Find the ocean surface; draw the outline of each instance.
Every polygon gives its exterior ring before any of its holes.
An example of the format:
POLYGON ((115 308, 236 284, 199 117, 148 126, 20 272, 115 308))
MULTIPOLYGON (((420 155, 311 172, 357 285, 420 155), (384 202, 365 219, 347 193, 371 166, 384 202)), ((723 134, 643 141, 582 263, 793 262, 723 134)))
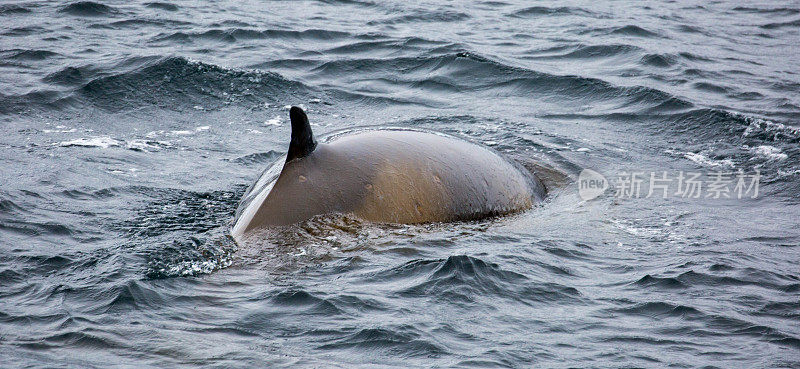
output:
POLYGON ((800 367, 800 2, 716 1, 387 1, 355 0, 295 1, 48 1, 4 1, 0 6, 0 367, 385 367, 598 367, 769 368, 800 367), (238 204, 246 189, 289 147, 288 105, 304 106, 318 135, 359 126, 390 126, 437 130, 480 142, 535 171, 550 189, 547 201, 524 213, 475 222, 407 226, 370 224, 345 215, 323 217, 278 231, 259 245, 237 245, 227 236, 238 204), (649 193, 651 174, 676 180, 684 173, 702 173, 703 195, 685 197, 673 188, 649 193), (710 180, 717 173, 750 175, 750 193, 712 196, 710 180), (594 200, 579 196, 579 176, 585 168, 604 175, 610 188, 594 200), (644 180, 641 193, 620 192, 625 176, 637 171, 644 180))

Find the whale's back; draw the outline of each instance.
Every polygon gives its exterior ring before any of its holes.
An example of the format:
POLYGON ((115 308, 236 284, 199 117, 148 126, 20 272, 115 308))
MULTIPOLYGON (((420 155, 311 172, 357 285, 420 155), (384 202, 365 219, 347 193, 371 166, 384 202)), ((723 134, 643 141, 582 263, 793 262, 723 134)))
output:
POLYGON ((234 227, 234 236, 261 227, 293 224, 321 214, 334 213, 351 213, 365 220, 375 222, 408 223, 440 222, 475 219, 525 210, 544 197, 544 189, 535 177, 510 162, 494 151, 474 143, 447 135, 424 131, 391 129, 393 130, 370 130, 339 136, 327 143, 320 143, 314 151, 303 157, 287 161, 273 183, 252 190, 265 192, 250 195, 251 200, 239 214, 234 227))

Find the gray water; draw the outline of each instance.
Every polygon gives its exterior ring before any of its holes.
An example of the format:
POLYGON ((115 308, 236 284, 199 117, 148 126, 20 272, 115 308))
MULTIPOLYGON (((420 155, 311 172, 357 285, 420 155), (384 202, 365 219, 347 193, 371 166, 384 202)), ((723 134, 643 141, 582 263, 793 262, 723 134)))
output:
POLYGON ((428 1, 420 3, 332 0, 300 2, 102 2, 23 1, 0 4, 0 367, 206 366, 211 367, 295 366, 584 367, 797 367, 800 363, 800 207, 800 74, 800 2, 606 2, 428 1), (227 235, 239 199, 265 168, 284 154, 289 140, 288 105, 304 105, 318 134, 365 125, 385 125, 435 130, 479 141, 538 171, 551 189, 546 203, 524 213, 476 222, 411 226, 367 224, 347 216, 322 217, 276 233, 259 245, 235 245, 227 235), (577 178, 583 169, 596 170, 612 182, 622 173, 738 172, 761 175, 757 197, 616 196, 613 188, 592 201, 579 198, 577 178))

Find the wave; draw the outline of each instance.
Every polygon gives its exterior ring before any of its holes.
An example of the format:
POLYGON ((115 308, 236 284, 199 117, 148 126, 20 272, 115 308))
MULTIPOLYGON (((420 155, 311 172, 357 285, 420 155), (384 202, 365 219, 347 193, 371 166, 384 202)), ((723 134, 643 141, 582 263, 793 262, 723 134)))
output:
POLYGON ((684 58, 691 61, 708 62, 713 62, 713 60, 699 55, 687 52, 681 52, 677 54, 684 58))
MULTIPOLYGON (((657 99, 664 103, 675 104, 674 109, 656 109, 627 113, 571 114, 553 114, 543 115, 544 118, 563 119, 594 119, 615 121, 638 122, 662 132, 683 133, 692 135, 697 138, 710 139, 722 139, 733 144, 748 144, 752 145, 762 142, 779 142, 794 143, 800 141, 800 128, 766 119, 715 108, 691 108, 695 105, 679 99, 673 101, 669 94, 663 99, 657 99)), ((661 96, 660 90, 654 90, 656 96, 661 96)))
POLYGON ((21 27, 16 27, 0 33, 5 36, 16 37, 32 35, 41 33, 46 30, 42 27, 34 26, 25 26, 21 27))
POLYGON ((638 26, 634 25, 626 25, 626 26, 615 28, 609 32, 610 34, 630 36, 643 37, 662 37, 661 35, 655 32, 650 31, 638 26))
POLYGON ((325 299, 313 295, 305 291, 299 290, 280 291, 277 295, 272 296, 269 300, 273 305, 291 307, 293 311, 302 315, 309 314, 320 314, 328 316, 342 315, 345 313, 333 303, 325 299))
POLYGON ((0 214, 8 215, 15 213, 21 213, 27 211, 21 206, 20 206, 10 199, 0 198, 0 214))
POLYGON ((79 89, 79 95, 89 103, 98 107, 115 111, 144 106, 153 105, 170 110, 185 110, 200 105, 207 109, 219 108, 232 103, 246 103, 256 105, 266 102, 276 102, 309 94, 310 89, 301 83, 288 80, 274 73, 261 71, 246 71, 223 68, 215 65, 192 61, 180 57, 158 58, 142 66, 123 73, 95 78, 79 89))
POLYGON ((640 60, 641 64, 655 67, 664 68, 672 66, 677 64, 677 57, 673 55, 667 54, 646 54, 640 60))
MULTIPOLYGON (((638 113, 640 118, 648 114, 684 111, 694 106, 691 102, 653 88, 638 86, 627 87, 617 86, 596 78, 545 73, 498 62, 471 52, 453 52, 459 45, 411 39, 367 41, 340 47, 343 54, 382 46, 389 50, 400 44, 423 48, 438 44, 439 55, 412 57, 339 59, 330 61, 310 59, 296 60, 277 60, 259 64, 259 68, 301 67, 307 69, 310 80, 325 80, 327 85, 324 93, 335 99, 390 105, 416 104, 433 107, 448 95, 470 92, 490 93, 494 96, 526 96, 548 98, 555 96, 576 101, 584 100, 613 102, 614 110, 638 113), (409 89, 428 92, 411 96, 393 96, 382 89, 376 92, 352 88, 353 71, 358 71, 358 80, 395 89, 409 89), (401 76, 389 79, 390 75, 401 76)), ((319 93, 303 83, 286 79, 275 73, 256 70, 228 69, 179 57, 164 58, 142 58, 121 62, 112 70, 127 70, 110 75, 102 69, 86 66, 68 66, 45 77, 46 82, 57 85, 80 86, 75 93, 46 91, 26 96, 0 96, 0 100, 7 100, 6 109, 17 110, 14 101, 63 107, 72 105, 79 99, 101 108, 119 110, 155 105, 171 110, 184 110, 199 106, 214 110, 232 104, 256 105, 265 102, 276 102, 300 98, 307 100, 319 93)), ((582 46, 559 56, 537 56, 551 58, 584 58, 616 55, 633 51, 626 45, 606 45, 595 47, 582 46)), ((665 67, 676 64, 677 55, 648 54, 641 58, 643 64, 665 67)), ((695 88, 726 93, 727 88, 697 81, 695 88)))
POLYGON ((81 233, 77 230, 65 225, 55 222, 16 221, 12 220, 5 220, 4 223, 0 224, 0 230, 7 232, 28 236, 40 236, 47 235, 71 237, 81 233))
POLYGON ((753 314, 759 316, 775 317, 795 321, 800 318, 800 310, 795 303, 791 302, 767 302, 753 314))
POLYGON ((734 287, 749 286, 755 288, 771 289, 777 291, 784 291, 796 283, 796 278, 790 275, 785 275, 775 272, 750 268, 734 268, 727 265, 718 263, 708 269, 713 273, 706 273, 693 270, 685 271, 673 276, 653 276, 648 274, 634 282, 630 285, 644 288, 665 289, 692 289, 723 286, 728 287, 734 287))
MULTIPOLYGON (((461 45, 454 43, 440 41, 436 41, 417 37, 409 37, 397 39, 372 39, 365 37, 359 37, 360 41, 352 42, 342 45, 337 46, 324 50, 323 55, 328 55, 332 54, 353 56, 355 54, 367 54, 373 57, 377 54, 384 53, 396 56, 398 49, 402 50, 406 53, 413 51, 424 52, 428 55, 442 53, 454 53, 464 49, 461 45)), ((293 59, 294 61, 307 60, 308 59, 293 59)), ((283 61, 275 61, 272 63, 283 63, 283 61)))
POLYGON ((27 338, 21 346, 36 350, 44 350, 67 346, 98 350, 110 350, 124 348, 123 340, 111 338, 114 336, 106 332, 73 331, 61 333, 53 334, 40 337, 36 337, 28 342, 27 338))
POLYGON ((161 294, 158 289, 153 288, 144 282, 136 280, 128 280, 108 288, 98 291, 93 294, 97 301, 93 304, 92 309, 95 313, 100 314, 117 313, 131 310, 144 309, 159 309, 168 304, 168 299, 161 294))
POLYGON ((796 8, 788 8, 784 7, 778 8, 761 8, 757 7, 737 6, 731 10, 738 12, 751 13, 757 14, 776 15, 781 15, 788 16, 793 15, 800 14, 800 9, 796 8))
POLYGON ((398 355, 402 358, 411 358, 416 357, 427 358, 439 356, 449 352, 445 347, 440 346, 428 339, 425 333, 411 326, 392 326, 385 328, 366 328, 333 340, 320 346, 321 350, 332 350, 351 349, 359 352, 370 351, 382 351, 393 356, 398 355))
POLYGON ((59 12, 77 16, 88 16, 92 17, 105 16, 118 13, 116 9, 107 5, 90 1, 82 1, 69 4, 60 9, 59 12))
POLYGON ((103 23, 90 24, 89 28, 94 29, 111 29, 116 30, 129 28, 138 29, 143 27, 162 28, 177 28, 185 26, 192 26, 195 24, 189 22, 171 19, 153 19, 136 18, 132 19, 126 19, 103 24, 103 23))
POLYGON ((585 9, 576 7, 556 7, 534 6, 518 10, 510 14, 510 16, 520 18, 539 16, 566 15, 581 15, 583 16, 595 14, 585 9))
POLYGON ((77 67, 69 66, 58 71, 48 74, 42 80, 48 83, 60 85, 77 85, 85 83, 91 78, 99 73, 98 69, 88 66, 81 66, 77 67))
POLYGON ((317 0, 317 1, 325 4, 336 5, 356 5, 370 7, 379 4, 371 1, 355 0, 317 0))
POLYGON ((524 275, 514 272, 501 269, 497 264, 489 263, 475 257, 464 255, 458 255, 436 260, 414 260, 394 268, 376 273, 368 277, 370 281, 404 286, 398 293, 404 297, 413 298, 426 297, 461 304, 473 304, 481 300, 482 296, 500 297, 530 304, 555 301, 567 301, 579 304, 582 300, 581 294, 576 289, 549 282, 534 282, 524 275))
POLYGON ((163 10, 168 11, 178 11, 180 8, 176 5, 170 3, 158 2, 146 2, 148 3, 144 3, 145 7, 153 9, 163 10))
POLYGON ((448 11, 426 11, 418 10, 411 14, 404 15, 391 18, 367 22, 367 25, 402 24, 433 22, 456 22, 466 20, 471 17, 467 14, 462 12, 448 11))
MULTIPOLYGON (((619 87, 599 79, 572 75, 560 75, 545 73, 501 63, 470 52, 459 52, 427 57, 399 57, 388 60, 382 59, 349 59, 319 62, 310 70, 311 78, 326 79, 330 85, 331 79, 341 78, 349 81, 353 71, 358 70, 361 75, 360 81, 373 81, 381 84, 428 92, 427 97, 432 98, 446 94, 470 92, 489 93, 493 96, 524 96, 550 98, 555 95, 569 100, 617 101, 618 109, 632 109, 636 111, 651 109, 659 110, 684 108, 692 104, 665 92, 655 89, 641 86, 629 87, 619 87), (389 79, 389 75, 400 76, 389 79)), ((365 97, 366 91, 341 90, 342 93, 351 94, 353 99, 365 97)), ((375 95, 386 97, 385 91, 376 91, 375 95)), ((421 99, 406 102, 426 104, 421 99)))
POLYGON ((0 53, 5 54, 8 56, 4 55, 4 59, 20 60, 27 61, 40 61, 49 59, 60 55, 59 53, 47 50, 18 49, 14 49, 10 50, 5 50, 0 53))
POLYGON ((0 114, 12 114, 26 111, 32 107, 43 107, 46 109, 62 109, 74 101, 65 96, 64 92, 52 91, 34 91, 18 95, 6 95, 0 92, 0 114))
POLYGON ((765 29, 778 29, 790 27, 791 28, 795 28, 800 27, 800 18, 795 20, 783 22, 774 22, 761 25, 758 27, 765 29))
MULTIPOLYGON (((628 307, 608 309, 614 313, 629 315, 642 316, 662 320, 666 318, 677 318, 701 324, 698 328, 680 328, 679 334, 692 337, 715 337, 748 336, 772 343, 795 348, 800 348, 800 338, 791 335, 771 327, 728 316, 706 312, 690 306, 665 302, 651 301, 652 302, 635 303, 628 307)), ((668 332, 667 329, 661 332, 668 332)))
POLYGON ((634 284, 645 288, 654 287, 668 289, 680 289, 688 287, 679 280, 675 278, 665 277, 655 277, 648 274, 643 277, 635 282, 634 284))
POLYGON ((747 125, 741 135, 746 138, 756 138, 765 142, 785 142, 796 143, 800 142, 800 127, 792 126, 764 119, 742 115, 732 115, 737 118, 742 125, 747 125))
POLYGON ((0 4, 0 14, 4 15, 23 14, 31 13, 32 11, 28 8, 24 6, 16 4, 0 4))
POLYGON ((274 29, 261 30, 246 28, 229 28, 227 29, 213 29, 201 32, 184 32, 182 31, 161 33, 151 38, 149 42, 156 43, 174 42, 181 43, 191 43, 201 41, 213 41, 233 43, 242 40, 252 40, 256 39, 267 40, 276 40, 276 39, 297 41, 304 40, 324 41, 343 40, 352 36, 349 32, 335 31, 320 29, 308 29, 303 31, 274 29))
POLYGON ((534 59, 587 59, 608 58, 633 53, 637 53, 643 50, 636 46, 624 44, 604 44, 602 45, 578 45, 566 48, 560 47, 551 50, 568 50, 568 52, 557 54, 545 54, 548 50, 529 56, 534 59))
POLYGON ((619 313, 630 315, 641 315, 653 317, 701 317, 706 315, 697 309, 689 306, 664 302, 646 302, 634 304, 633 306, 621 308, 614 308, 613 311, 619 313))
POLYGON ((729 93, 729 89, 725 87, 715 84, 708 82, 696 82, 692 84, 693 89, 694 88, 701 91, 710 92, 721 94, 725 94, 729 93))

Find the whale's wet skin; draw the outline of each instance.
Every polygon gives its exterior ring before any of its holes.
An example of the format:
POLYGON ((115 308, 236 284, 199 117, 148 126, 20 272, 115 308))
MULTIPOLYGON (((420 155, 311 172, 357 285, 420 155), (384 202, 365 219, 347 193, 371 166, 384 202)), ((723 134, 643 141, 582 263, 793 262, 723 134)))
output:
MULTIPOLYGON (((800 193, 800 79, 796 65, 800 6, 791 3, 687 2, 393 2, 337 1, 293 2, 96 2, 32 1, 0 5, 0 367, 212 366, 217 367, 291 366, 590 367, 794 367, 800 365, 799 197, 800 193), (365 222, 354 209, 266 229, 259 242, 236 244, 230 235, 239 202, 266 168, 286 156, 290 105, 303 106, 318 134, 369 126, 392 126, 415 132, 438 132, 476 142, 535 173, 551 192, 530 210, 475 220, 413 224, 365 222), (758 197, 737 199, 694 198, 646 193, 650 174, 761 172, 758 197), (614 180, 621 173, 640 172, 644 181, 640 198, 614 197, 615 187, 594 200, 582 201, 575 182, 585 167, 614 180)), ((416 187, 375 175, 368 183, 416 187)), ((359 136, 353 131, 329 142, 319 138, 319 148, 359 136)), ((416 179, 419 162, 397 171, 416 179)))
POLYGON ((292 107, 291 112, 292 135, 287 156, 273 166, 281 165, 278 175, 275 168, 269 168, 245 195, 231 232, 236 241, 242 243, 246 235, 263 228, 290 225, 321 215, 337 214, 352 214, 360 219, 373 222, 413 224, 474 220, 526 210, 545 197, 545 189, 537 177, 485 147, 441 133, 402 129, 370 129, 333 135, 321 145, 316 142, 306 115, 300 108, 292 107))

